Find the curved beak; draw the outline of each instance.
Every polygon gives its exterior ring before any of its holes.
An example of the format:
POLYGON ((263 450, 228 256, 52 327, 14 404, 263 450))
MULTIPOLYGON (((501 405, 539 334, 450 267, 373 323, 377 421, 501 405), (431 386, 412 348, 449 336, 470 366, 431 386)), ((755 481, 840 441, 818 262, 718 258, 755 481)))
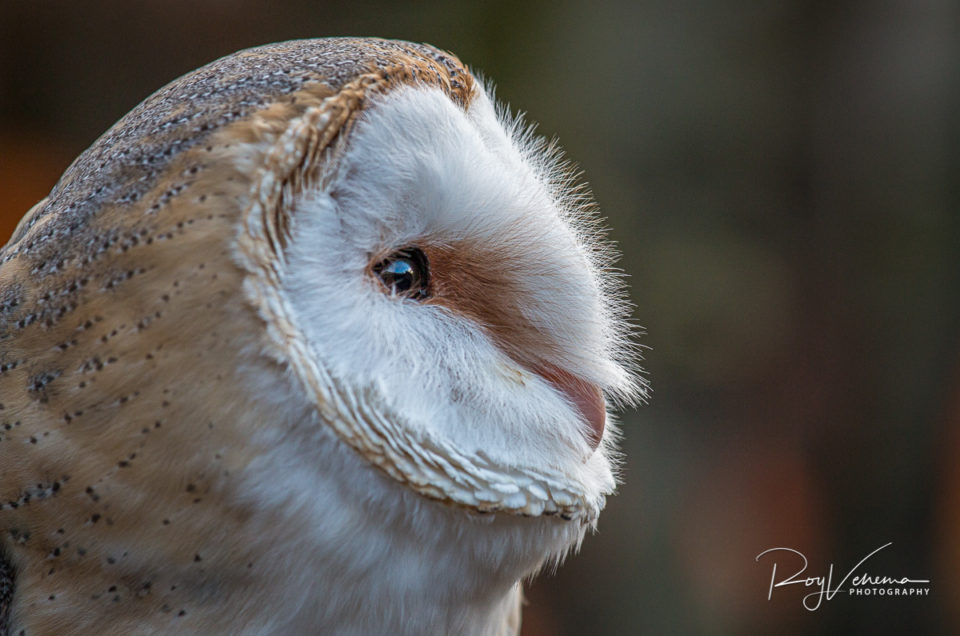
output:
POLYGON ((587 439, 593 451, 598 447, 602 439, 605 425, 606 409, 605 401, 602 393, 597 386, 565 371, 553 367, 541 368, 536 369, 538 374, 548 381, 572 403, 588 426, 587 431, 587 439))

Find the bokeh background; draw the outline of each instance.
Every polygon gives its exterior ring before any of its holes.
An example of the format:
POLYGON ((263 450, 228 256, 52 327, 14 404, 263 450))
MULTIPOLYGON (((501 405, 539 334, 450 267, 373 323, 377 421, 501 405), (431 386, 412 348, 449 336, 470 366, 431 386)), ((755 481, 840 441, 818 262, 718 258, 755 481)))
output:
POLYGON ((805 1, 566 0, 466 3, 296 0, 0 1, 0 243, 6 240, 20 216, 49 191, 69 162, 122 115, 163 84, 213 59, 241 48, 292 38, 338 35, 375 35, 427 42, 451 50, 497 84, 498 96, 540 123, 540 133, 558 137, 583 170, 623 251, 622 268, 628 273, 654 391, 649 405, 624 415, 625 481, 577 558, 531 584, 523 634, 707 634, 960 633, 960 142, 960 4, 950 0, 805 1), (836 598, 812 613, 801 608, 802 589, 779 590, 767 601, 770 565, 754 558, 767 547, 792 546, 810 558, 810 574, 823 575, 832 562, 841 575, 867 553, 892 540, 870 563, 870 574, 932 579, 929 598, 836 598))

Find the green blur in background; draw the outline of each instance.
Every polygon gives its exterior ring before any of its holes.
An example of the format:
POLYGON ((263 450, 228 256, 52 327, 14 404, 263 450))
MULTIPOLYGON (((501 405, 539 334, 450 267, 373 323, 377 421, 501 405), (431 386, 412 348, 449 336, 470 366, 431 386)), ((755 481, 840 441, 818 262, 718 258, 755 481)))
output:
MULTIPOLYGON (((653 390, 650 404, 623 414, 623 485, 578 556, 529 585, 524 634, 707 634, 960 633, 960 140, 960 5, 953 1, 719 2, 605 0, 466 3, 290 0, 0 1, 0 243, 5 242, 19 217, 48 192, 70 161, 144 97, 181 74, 238 49, 291 38, 368 34, 426 42, 451 51, 496 84, 498 97, 540 124, 539 133, 557 137, 584 173, 622 251, 653 390), (824 576, 832 562, 838 579, 869 552, 892 541, 868 562, 870 575, 932 580, 924 598, 850 597, 845 590, 813 612, 802 608, 803 585, 774 590, 768 601, 772 561, 755 558, 768 547, 793 547, 809 558, 808 576, 824 576)), ((799 567, 783 558, 778 579, 799 567)))

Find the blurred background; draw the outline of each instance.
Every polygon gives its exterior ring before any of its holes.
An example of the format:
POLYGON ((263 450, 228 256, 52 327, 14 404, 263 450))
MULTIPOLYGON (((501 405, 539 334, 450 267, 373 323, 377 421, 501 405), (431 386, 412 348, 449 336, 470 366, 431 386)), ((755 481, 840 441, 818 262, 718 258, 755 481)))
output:
MULTIPOLYGON (((960 115, 960 5, 952 0, 807 1, 567 0, 468 3, 288 0, 0 1, 0 243, 5 242, 20 216, 49 191, 69 163, 125 112, 175 77, 234 50, 284 39, 339 35, 374 35, 428 42, 452 51, 496 83, 498 96, 540 123, 540 133, 557 137, 584 172, 623 252, 654 391, 649 405, 624 415, 625 482, 576 558, 529 585, 524 634, 707 634, 960 633, 960 115), (887 541, 894 543, 869 561, 871 575, 931 579, 928 598, 850 597, 844 592, 811 613, 801 607, 802 585, 779 590, 767 601, 772 561, 755 560, 768 547, 791 547, 807 555, 810 575, 823 576, 832 562, 837 578, 887 541)), ((780 577, 797 568, 782 558, 780 577)))

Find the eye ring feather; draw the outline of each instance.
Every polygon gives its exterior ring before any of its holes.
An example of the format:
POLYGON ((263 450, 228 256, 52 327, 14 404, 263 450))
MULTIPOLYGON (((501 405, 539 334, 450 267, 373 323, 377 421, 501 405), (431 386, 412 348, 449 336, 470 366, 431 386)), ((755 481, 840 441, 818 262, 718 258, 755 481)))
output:
POLYGON ((425 253, 419 247, 408 247, 396 251, 372 267, 373 272, 387 291, 396 296, 418 300, 426 299, 429 295, 430 272, 428 260, 425 253))

